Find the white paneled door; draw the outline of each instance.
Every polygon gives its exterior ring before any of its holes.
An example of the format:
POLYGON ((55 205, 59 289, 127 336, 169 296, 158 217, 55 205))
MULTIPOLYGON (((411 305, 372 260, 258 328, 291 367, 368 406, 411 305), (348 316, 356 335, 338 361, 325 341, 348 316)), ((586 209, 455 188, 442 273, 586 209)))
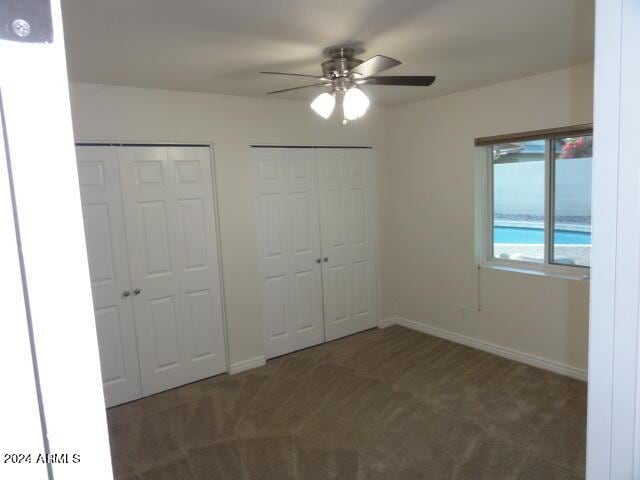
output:
POLYGON ((223 372, 226 368, 221 287, 209 148, 192 146, 79 146, 78 153, 87 242, 91 269, 106 398, 110 405, 133 399, 110 393, 119 378, 131 379, 131 397, 136 398, 149 395, 223 372), (111 182, 102 195, 110 201, 110 211, 106 213, 90 194, 104 180, 111 182), (115 268, 123 281, 104 295, 111 300, 98 302, 105 283, 115 268), (107 315, 115 302, 120 306, 119 323, 107 315), (138 377, 124 377, 129 366, 138 377), (96 162, 104 158, 108 166, 96 162), (137 392, 132 385, 137 381, 137 392))
POLYGON ((263 316, 266 355, 270 358, 374 327, 376 323, 376 289, 373 217, 374 213, 373 190, 375 183, 374 165, 370 149, 283 148, 257 147, 253 151, 257 182, 257 206, 259 249, 263 287, 263 316))
POLYGON ((148 395, 223 372, 226 368, 223 337, 221 292, 214 218, 209 148, 203 147, 144 147, 132 146, 119 148, 119 155, 128 238, 143 395, 148 395))
POLYGON ((132 299, 120 182, 116 149, 106 146, 78 147, 76 153, 91 282, 104 391, 107 407, 140 398, 141 390, 132 299))
POLYGON ((317 150, 318 155, 323 256, 324 304, 325 332, 327 341, 332 340, 376 326, 376 287, 375 264, 374 191, 375 181, 374 168, 369 149, 345 148, 332 149, 322 148, 317 150))
POLYGON ((324 334, 322 310, 321 258, 316 160, 312 149, 266 148, 254 150, 258 182, 258 230, 263 280, 263 313, 266 357, 270 358, 324 342, 324 334))

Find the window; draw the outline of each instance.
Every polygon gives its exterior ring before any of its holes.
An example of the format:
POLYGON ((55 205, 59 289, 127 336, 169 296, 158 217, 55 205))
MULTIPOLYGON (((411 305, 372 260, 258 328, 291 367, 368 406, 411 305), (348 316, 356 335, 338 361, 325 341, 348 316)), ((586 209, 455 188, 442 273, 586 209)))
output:
POLYGON ((493 257, 497 258, 535 262, 540 263, 544 262, 544 248, 545 180, 545 140, 492 145, 493 159, 492 163, 493 175, 493 257))
POLYGON ((592 138, 591 131, 581 127, 573 133, 564 128, 561 132, 548 132, 544 136, 518 135, 476 140, 476 144, 481 144, 488 149, 488 201, 486 221, 486 251, 487 260, 508 265, 528 265, 537 270, 555 269, 562 270, 579 267, 589 267, 591 247, 591 184, 592 138))
POLYGON ((554 145, 552 163, 553 171, 553 184, 552 195, 553 203, 552 262, 557 264, 574 265, 589 267, 590 263, 591 241, 591 182, 592 160, 592 136, 553 138, 554 145))

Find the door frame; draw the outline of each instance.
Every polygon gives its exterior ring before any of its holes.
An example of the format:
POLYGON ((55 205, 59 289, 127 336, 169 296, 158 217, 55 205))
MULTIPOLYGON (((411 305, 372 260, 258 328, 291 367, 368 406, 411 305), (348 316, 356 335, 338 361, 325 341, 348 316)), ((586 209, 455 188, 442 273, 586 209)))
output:
MULTIPOLYGON (((374 257, 376 301, 376 328, 382 328, 382 287, 381 276, 380 227, 380 223, 378 161, 377 148, 372 145, 357 145, 315 144, 293 143, 289 144, 283 143, 250 143, 248 153, 248 159, 253 178, 254 216, 254 224, 256 228, 256 248, 261 290, 261 299, 265 298, 262 279, 265 275, 260 258, 261 254, 261 245, 257 230, 259 205, 257 191, 259 187, 254 155, 250 152, 254 148, 298 148, 319 149, 325 148, 364 149, 370 150, 373 163, 373 188, 372 195, 375 212, 372 228, 374 232, 374 257)), ((323 296, 323 324, 324 322, 324 294, 323 296)), ((262 317, 260 326, 265 326, 262 317)), ((265 338, 264 331, 262 335, 264 345, 265 338)), ((325 343, 327 343, 325 330, 325 343)), ((263 346, 263 351, 267 350, 263 346)))
POLYGON ((111 146, 115 147, 124 146, 153 146, 168 147, 172 146, 181 147, 207 147, 209 150, 209 156, 211 167, 211 178, 213 205, 215 232, 217 244, 216 254, 218 259, 219 269, 219 280, 221 288, 221 299, 222 319, 225 364, 225 369, 226 373, 230 374, 231 364, 230 360, 225 288, 224 277, 224 270, 222 252, 223 247, 222 243, 221 232, 217 183, 214 141, 151 141, 145 140, 141 141, 95 140, 87 140, 75 139, 75 146, 111 146))
POLYGON ((594 115, 592 278, 590 303, 587 446, 587 478, 591 480, 624 479, 638 478, 640 474, 640 327, 640 165, 637 156, 637 126, 640 122, 640 65, 637 61, 637 53, 640 49, 640 3, 636 0, 596 0, 594 115))
MULTIPOLYGON (((40 468, 33 469, 23 468, 26 463, 0 464, 0 469, 7 477, 36 479, 109 480, 113 478, 88 266, 75 154, 60 0, 27 3, 22 14, 28 20, 25 38, 31 33, 38 33, 33 42, 16 38, 0 40, 0 56, 4 68, 0 72, 3 147, 5 151, 1 207, 4 226, 10 216, 13 226, 3 232, 3 243, 10 242, 2 257, 8 261, 6 275, 13 273, 6 290, 9 302, 13 301, 13 314, 10 305, 0 307, 2 316, 20 336, 10 351, 33 365, 22 364, 23 384, 15 387, 27 393, 22 410, 29 407, 32 416, 37 405, 40 418, 22 418, 9 408, 18 397, 0 400, 3 411, 14 415, 7 429, 0 430, 0 445, 15 449, 21 446, 34 452, 30 462, 40 468), (22 434, 23 445, 15 444, 22 434)), ((19 369, 18 362, 2 365, 6 368, 19 369)), ((29 453, 6 449, 3 453, 29 453)), ((4 25, 13 17, 2 17, 4 25)), ((15 333, 8 330, 8 335, 17 339, 15 333)))

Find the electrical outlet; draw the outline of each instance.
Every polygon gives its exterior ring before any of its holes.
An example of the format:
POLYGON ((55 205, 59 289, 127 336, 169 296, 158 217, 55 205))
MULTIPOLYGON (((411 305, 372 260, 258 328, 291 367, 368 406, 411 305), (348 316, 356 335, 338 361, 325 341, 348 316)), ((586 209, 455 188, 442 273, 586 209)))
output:
POLYGON ((464 320, 466 320, 468 316, 468 307, 464 305, 460 305, 462 306, 459 306, 460 317, 464 320))

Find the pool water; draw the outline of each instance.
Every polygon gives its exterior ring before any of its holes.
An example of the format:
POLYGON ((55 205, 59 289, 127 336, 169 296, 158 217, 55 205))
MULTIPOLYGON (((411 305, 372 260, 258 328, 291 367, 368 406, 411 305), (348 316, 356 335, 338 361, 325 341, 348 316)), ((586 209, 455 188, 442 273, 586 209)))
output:
MULTIPOLYGON (((494 243, 517 244, 544 244, 544 230, 535 228, 525 228, 496 226, 494 229, 494 243)), ((587 232, 569 231, 559 230, 555 232, 554 239, 556 245, 560 244, 591 245, 591 233, 587 232)))

